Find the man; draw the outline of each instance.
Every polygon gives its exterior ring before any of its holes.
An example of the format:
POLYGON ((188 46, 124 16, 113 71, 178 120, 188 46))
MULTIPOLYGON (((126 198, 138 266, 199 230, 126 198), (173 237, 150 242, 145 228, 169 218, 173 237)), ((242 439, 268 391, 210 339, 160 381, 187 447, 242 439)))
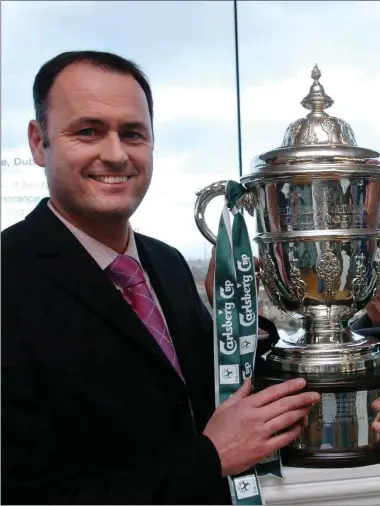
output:
MULTIPOLYGON (((33 85, 36 119, 29 123, 28 138, 34 161, 45 169, 50 195, 25 220, 2 232, 2 504, 218 504, 230 502, 226 477, 246 470, 269 453, 289 443, 300 434, 302 421, 320 395, 303 392, 304 380, 288 382, 253 395, 248 380, 234 396, 214 410, 212 321, 197 293, 190 270, 179 251, 149 237, 133 233, 128 221, 148 191, 152 173, 153 137, 153 100, 148 82, 136 65, 113 54, 97 52, 74 52, 59 55, 41 67, 33 85)), ((262 318, 260 326, 270 325, 262 318)))
POLYGON ((238 393, 214 411, 212 320, 199 298, 188 264, 176 249, 132 231, 128 221, 147 193, 152 174, 153 136, 153 99, 147 79, 134 64, 113 54, 94 52, 63 53, 44 65, 36 76, 33 92, 37 119, 29 123, 28 138, 34 161, 45 169, 50 195, 25 220, 2 232, 3 296, 2 321, 2 402, 3 426, 2 491, 4 504, 25 504, 228 503, 230 499, 225 477, 245 470, 271 452, 289 443, 300 434, 302 421, 319 394, 300 393, 306 382, 290 382, 249 397, 251 386, 247 381, 238 393))

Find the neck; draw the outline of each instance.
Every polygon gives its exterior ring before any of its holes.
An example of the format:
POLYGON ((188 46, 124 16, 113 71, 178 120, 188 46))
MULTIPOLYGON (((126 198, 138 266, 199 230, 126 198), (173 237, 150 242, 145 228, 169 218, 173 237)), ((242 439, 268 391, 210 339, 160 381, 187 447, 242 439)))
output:
POLYGON ((68 213, 54 202, 55 201, 49 200, 52 206, 65 220, 91 237, 120 254, 124 253, 127 247, 129 238, 129 228, 130 230, 128 219, 121 216, 104 216, 98 215, 94 216, 84 215, 77 216, 72 213, 68 213))
POLYGON ((123 223, 117 224, 112 219, 112 227, 109 222, 104 224, 104 226, 97 221, 96 226, 91 224, 85 224, 75 225, 88 235, 100 242, 119 254, 123 254, 127 248, 129 237, 129 225, 127 219, 123 223))

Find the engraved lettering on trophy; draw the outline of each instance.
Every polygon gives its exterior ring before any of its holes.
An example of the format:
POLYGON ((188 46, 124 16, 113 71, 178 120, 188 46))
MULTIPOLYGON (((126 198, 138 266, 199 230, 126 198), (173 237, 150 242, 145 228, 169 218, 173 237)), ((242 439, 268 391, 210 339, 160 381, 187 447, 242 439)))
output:
POLYGON ((356 402, 357 392, 346 392, 348 393, 322 394, 322 401, 319 406, 319 416, 325 425, 334 423, 338 424, 344 422, 356 423, 357 421, 356 402))
POLYGON ((337 283, 340 277, 341 273, 341 265, 336 256, 333 252, 329 243, 325 243, 324 250, 318 259, 316 269, 318 275, 324 284, 324 294, 326 303, 329 307, 333 300, 336 290, 337 283))
POLYGON ((365 257, 363 253, 355 255, 356 272, 355 277, 352 282, 352 296, 353 300, 352 305, 352 310, 357 312, 358 308, 358 302, 364 291, 366 287, 365 265, 364 264, 365 257))
POLYGON ((362 213, 362 206, 349 204, 339 204, 330 206, 328 213, 316 203, 315 207, 301 204, 294 211, 288 204, 282 208, 274 210, 270 208, 265 209, 263 213, 265 218, 270 218, 274 220, 277 214, 279 217, 282 230, 295 230, 320 230, 319 224, 324 222, 324 229, 334 229, 339 228, 346 229, 351 227, 358 228, 367 228, 368 220, 367 216, 362 213))

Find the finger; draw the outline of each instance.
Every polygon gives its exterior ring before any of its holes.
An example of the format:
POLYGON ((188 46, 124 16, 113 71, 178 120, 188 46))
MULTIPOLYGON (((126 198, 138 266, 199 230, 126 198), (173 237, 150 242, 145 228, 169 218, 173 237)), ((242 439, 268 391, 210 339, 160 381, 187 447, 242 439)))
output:
POLYGON ((204 285, 205 285, 206 292, 210 305, 213 306, 213 294, 214 284, 215 262, 215 258, 216 250, 215 245, 212 249, 212 253, 204 285))
POLYGON ((379 411, 380 413, 380 398, 376 399, 372 404, 372 408, 376 411, 379 411))
POLYGON ((216 252, 216 246, 213 246, 212 248, 210 264, 212 267, 214 271, 215 264, 216 252))
MULTIPOLYGON (((373 422, 372 426, 375 426, 380 425, 380 413, 378 413, 375 418, 373 422)), ((376 428, 375 430, 377 430, 376 428)))
POLYGON ((272 403, 260 408, 260 416, 262 420, 266 422, 287 412, 308 407, 315 403, 320 402, 320 394, 316 392, 305 392, 300 394, 287 396, 280 399, 272 403))
POLYGON ((252 390, 252 383, 250 378, 246 378, 242 386, 238 390, 219 406, 219 410, 227 408, 239 401, 247 397, 251 394, 252 390))
POLYGON ((367 314, 371 320, 374 327, 380 325, 380 299, 375 299, 367 308, 367 314))
POLYGON ((375 421, 372 425, 372 429, 376 431, 376 432, 380 434, 380 421, 376 422, 375 421))
POLYGON ((282 431, 293 425, 297 423, 302 424, 304 418, 310 410, 310 408, 303 408, 295 410, 283 414, 269 421, 264 424, 264 429, 267 433, 272 435, 277 432, 282 431))
POLYGON ((306 383, 305 379, 301 378, 297 378, 284 382, 280 384, 271 386, 263 390, 252 395, 250 400, 252 407, 261 407, 274 402, 281 398, 291 394, 295 393, 305 387, 306 383))
POLYGON ((274 436, 268 439, 266 444, 267 448, 266 452, 269 454, 273 453, 273 452, 281 449, 286 446, 292 442, 301 435, 303 429, 302 428, 301 424, 298 424, 283 433, 274 436))

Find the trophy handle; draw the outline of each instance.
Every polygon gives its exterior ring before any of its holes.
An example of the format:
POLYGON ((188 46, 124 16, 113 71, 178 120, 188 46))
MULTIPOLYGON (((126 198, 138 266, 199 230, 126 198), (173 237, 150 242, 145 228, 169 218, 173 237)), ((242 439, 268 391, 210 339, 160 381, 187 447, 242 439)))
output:
MULTIPOLYGON (((195 221, 198 228, 201 233, 208 241, 214 245, 216 245, 216 236, 210 229, 206 223, 205 218, 205 213, 207 206, 215 197, 225 195, 227 180, 223 180, 214 183, 196 192, 197 198, 195 205, 194 214, 195 221)), ((246 193, 240 200, 238 205, 245 208, 251 216, 253 216, 256 203, 252 193, 246 193)))

